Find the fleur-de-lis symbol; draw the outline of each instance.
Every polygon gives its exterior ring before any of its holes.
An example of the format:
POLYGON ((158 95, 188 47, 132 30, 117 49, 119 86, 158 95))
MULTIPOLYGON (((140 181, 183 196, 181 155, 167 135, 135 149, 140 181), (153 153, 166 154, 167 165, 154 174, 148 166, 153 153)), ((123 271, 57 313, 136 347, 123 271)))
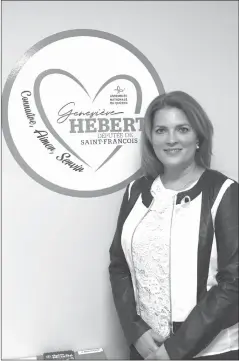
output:
POLYGON ((116 89, 113 90, 117 91, 118 94, 124 91, 126 89, 121 89, 120 86, 117 86, 116 89))

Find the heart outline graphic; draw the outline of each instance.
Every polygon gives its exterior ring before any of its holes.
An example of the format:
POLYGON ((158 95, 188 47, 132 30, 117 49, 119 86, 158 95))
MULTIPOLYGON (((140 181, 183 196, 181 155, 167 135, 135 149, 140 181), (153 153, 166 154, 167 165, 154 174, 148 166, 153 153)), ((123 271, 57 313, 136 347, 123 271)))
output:
MULTIPOLYGON (((91 98, 89 94, 84 86, 75 76, 68 72, 64 70, 60 69, 49 69, 40 73, 35 80, 33 90, 35 102, 38 111, 40 115, 43 122, 48 130, 57 141, 71 153, 81 161, 88 166, 91 167, 88 163, 73 150, 59 135, 55 130, 51 124, 45 112, 41 101, 40 90, 40 86, 43 79, 48 76, 53 74, 57 74, 64 75, 76 82, 84 91, 88 96, 91 100, 91 98)), ((104 88, 111 83, 116 80, 127 80, 131 82, 134 86, 136 90, 136 95, 135 114, 139 114, 141 110, 142 102, 142 92, 141 87, 138 81, 133 77, 129 75, 124 74, 120 74, 112 77, 105 82, 100 88, 91 102, 93 103, 97 97, 104 88)), ((101 164, 95 171, 97 171, 111 159, 120 149, 123 145, 118 145, 101 164)))
POLYGON ((2 116, 2 126, 3 134, 9 149, 13 157, 22 170, 36 182, 49 190, 65 196, 86 198, 99 197, 117 192, 121 190, 134 180, 141 174, 141 170, 139 169, 133 174, 110 186, 100 188, 96 186, 96 189, 87 190, 79 188, 75 189, 65 186, 61 186, 56 183, 44 178, 32 167, 28 163, 22 156, 15 141, 13 140, 11 128, 11 119, 8 108, 16 106, 11 101, 11 93, 15 86, 16 79, 29 60, 33 58, 40 50, 54 43, 63 39, 87 37, 97 38, 110 41, 126 49, 138 59, 148 71, 150 76, 154 83, 155 87, 155 96, 165 93, 164 85, 156 70, 147 57, 132 44, 125 40, 113 34, 106 32, 93 29, 72 29, 59 32, 42 39, 36 43, 24 53, 24 55, 20 58, 12 69, 7 79, 3 89, 2 116))

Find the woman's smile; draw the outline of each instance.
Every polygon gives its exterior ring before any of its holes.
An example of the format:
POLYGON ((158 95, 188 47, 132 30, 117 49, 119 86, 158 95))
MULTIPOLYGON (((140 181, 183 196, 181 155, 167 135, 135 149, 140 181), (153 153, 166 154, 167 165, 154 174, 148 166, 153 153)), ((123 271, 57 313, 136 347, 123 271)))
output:
POLYGON ((167 148, 169 149, 164 149, 164 151, 167 155, 171 156, 178 155, 179 151, 180 153, 182 149, 180 148, 172 148, 174 149, 167 148))

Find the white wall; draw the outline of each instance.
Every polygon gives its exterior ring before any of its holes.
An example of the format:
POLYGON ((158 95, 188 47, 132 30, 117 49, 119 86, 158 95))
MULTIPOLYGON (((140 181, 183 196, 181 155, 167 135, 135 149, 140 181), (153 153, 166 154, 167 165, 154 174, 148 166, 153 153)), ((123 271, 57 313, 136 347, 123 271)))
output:
MULTIPOLYGON (((52 192, 31 179, 16 163, 3 140, 3 183, 2 294, 2 333, 2 358, 29 356, 58 349, 74 349, 103 347, 108 358, 125 358, 128 353, 113 304, 108 276, 108 250, 112 240, 123 190, 107 196, 87 199, 71 197, 52 192)), ((125 1, 121 2, 33 1, 3 1, 2 12, 3 84, 16 61, 31 47, 41 39, 63 30, 88 28, 109 32, 130 42, 146 56, 156 69, 167 91, 181 89, 193 95, 205 108, 215 127, 215 133, 213 167, 238 180, 237 157, 238 140, 237 136, 238 66, 237 2, 233 1, 171 1, 125 1)))

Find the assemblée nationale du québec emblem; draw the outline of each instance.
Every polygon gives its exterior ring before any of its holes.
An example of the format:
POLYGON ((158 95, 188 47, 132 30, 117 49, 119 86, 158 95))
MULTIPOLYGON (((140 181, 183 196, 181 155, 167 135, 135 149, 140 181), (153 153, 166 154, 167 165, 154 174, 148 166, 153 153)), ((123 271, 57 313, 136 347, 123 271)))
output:
POLYGON ((140 136, 144 119, 145 110, 154 97, 164 92, 162 83, 155 69, 146 57, 130 43, 112 34, 100 31, 87 29, 77 29, 58 33, 43 39, 26 52, 11 72, 6 82, 3 93, 2 121, 4 137, 14 158, 27 174, 39 183, 56 192, 70 196, 93 197, 112 193, 124 187, 140 174, 140 136))

